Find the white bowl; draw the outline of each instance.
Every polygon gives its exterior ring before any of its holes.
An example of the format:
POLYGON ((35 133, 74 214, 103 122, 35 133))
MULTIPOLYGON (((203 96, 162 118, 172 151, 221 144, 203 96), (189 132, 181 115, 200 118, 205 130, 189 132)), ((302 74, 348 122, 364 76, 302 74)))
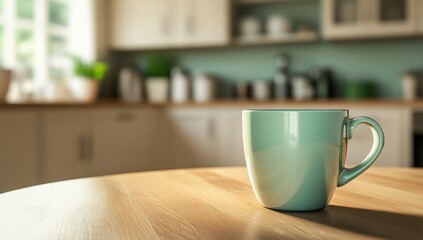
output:
POLYGON ((12 76, 12 71, 4 69, 0 69, 0 102, 4 102, 6 98, 9 88, 12 76))

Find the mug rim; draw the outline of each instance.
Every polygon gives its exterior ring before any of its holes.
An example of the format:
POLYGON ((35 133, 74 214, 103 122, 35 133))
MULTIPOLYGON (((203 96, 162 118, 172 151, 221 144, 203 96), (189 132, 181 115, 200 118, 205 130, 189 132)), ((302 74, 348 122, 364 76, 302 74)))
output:
POLYGON ((311 113, 315 113, 334 112, 345 112, 349 113, 349 110, 347 109, 245 109, 241 111, 244 112, 296 112, 311 113))

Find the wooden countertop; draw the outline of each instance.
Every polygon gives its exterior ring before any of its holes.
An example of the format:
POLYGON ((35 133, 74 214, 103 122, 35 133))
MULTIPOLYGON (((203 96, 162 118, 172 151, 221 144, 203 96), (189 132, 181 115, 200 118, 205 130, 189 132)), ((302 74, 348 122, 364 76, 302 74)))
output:
POLYGON ((76 108, 89 108, 118 107, 141 108, 162 108, 185 107, 200 107, 229 107, 252 108, 306 108, 331 107, 335 108, 356 107, 398 107, 423 108, 423 100, 409 101, 394 99, 362 100, 352 100, 333 99, 329 100, 296 101, 291 100, 283 101, 259 101, 237 100, 217 100, 212 102, 196 103, 192 102, 182 103, 173 103, 169 102, 165 103, 128 102, 116 100, 102 100, 88 103, 78 102, 38 102, 16 103, 0 103, 0 109, 21 108, 76 108))
POLYGON ((228 108, 320 108, 343 108, 358 107, 362 108, 371 107, 376 107, 389 108, 396 107, 423 108, 423 100, 410 101, 386 99, 372 100, 349 100, 334 99, 330 100, 297 101, 287 100, 289 101, 247 101, 225 100, 219 100, 211 102, 199 103, 187 102, 189 103, 167 103, 153 104, 142 102, 124 102, 116 100, 103 100, 89 103, 71 102, 44 102, 22 103, 0 103, 0 109, 27 108, 111 108, 115 107, 120 108, 174 108, 178 107, 191 108, 215 107, 228 108))
POLYGON ((7 193, 0 194, 0 239, 171 239, 355 239, 378 238, 403 239, 423 239, 423 169, 403 169, 373 168, 346 186, 337 189, 329 207, 321 211, 305 213, 291 212, 278 212, 264 208, 255 200, 245 168, 211 168, 204 169, 161 171, 109 176, 68 181, 38 186, 7 193))

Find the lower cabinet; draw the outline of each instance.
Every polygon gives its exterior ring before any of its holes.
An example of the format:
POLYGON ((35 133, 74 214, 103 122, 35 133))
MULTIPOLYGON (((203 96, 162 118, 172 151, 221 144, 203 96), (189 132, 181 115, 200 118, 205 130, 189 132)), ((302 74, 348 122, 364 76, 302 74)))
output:
POLYGON ((37 184, 40 182, 40 176, 38 143, 38 114, 34 111, 3 110, 0 114, 0 193, 37 184))
POLYGON ((43 182, 50 182, 75 178, 89 176, 90 174, 90 162, 92 161, 93 155, 91 148, 92 142, 92 114, 87 110, 77 110, 73 111, 63 110, 46 110, 42 115, 43 120, 41 140, 42 144, 43 182))
POLYGON ((245 166, 245 162, 243 149, 242 130, 242 109, 231 109, 229 110, 222 110, 220 120, 219 128, 220 136, 219 145, 221 149, 221 156, 217 164, 220 166, 245 166))
POLYGON ((231 166, 245 166, 242 138, 242 110, 236 108, 232 109, 212 108, 175 108, 167 111, 167 126, 165 148, 167 153, 168 165, 169 168, 183 168, 206 167, 231 166))
POLYGON ((43 182, 49 182, 83 177, 160 169, 167 167, 161 161, 160 140, 161 132, 159 113, 154 110, 139 110, 122 110, 80 110, 70 111, 52 110, 43 114, 43 132, 42 136, 43 148, 43 182))
MULTIPOLYGON (((380 156, 375 163, 375 166, 406 167, 412 166, 411 156, 412 146, 412 123, 411 119, 412 109, 391 107, 383 108, 350 108, 350 118, 361 116, 367 116, 372 118, 380 124, 385 134, 385 146, 380 156)), ((230 110, 222 110, 221 117, 218 131, 221 132, 219 141, 220 145, 221 157, 214 164, 222 166, 232 166, 245 165, 242 141, 242 109, 234 109, 230 110)), ((365 125, 359 125, 353 133, 353 137, 348 143, 346 166, 351 167, 358 165, 367 155, 372 147, 373 141, 371 130, 365 125)))
MULTIPOLYGON (((55 110, 43 113, 43 155, 44 165, 43 180, 47 182, 80 177, 162 169, 207 167, 220 166, 245 166, 242 138, 242 109, 212 108, 198 108, 176 107, 168 110, 156 109, 122 109, 63 111, 55 110)), ((381 124, 385 134, 385 147, 375 166, 411 166, 411 110, 396 108, 377 109, 369 108, 351 108, 349 117, 364 116, 369 116, 381 124)), ((359 125, 353 133, 353 138, 349 141, 346 165, 350 167, 357 165, 365 158, 371 148, 373 141, 370 129, 364 125, 359 125)))
POLYGON ((219 138, 218 124, 219 116, 219 111, 214 109, 202 109, 178 108, 169 110, 166 114, 166 139, 163 151, 167 152, 166 160, 167 158, 168 168, 190 168, 216 166, 216 163, 220 161, 220 150, 218 142, 219 138))
POLYGON ((146 109, 142 110, 129 110, 104 110, 95 112, 93 129, 93 147, 92 174, 99 175, 154 170, 166 168, 166 164, 162 160, 161 153, 162 155, 161 147, 162 125, 159 111, 146 109))
MULTIPOLYGON (((380 156, 375 162, 375 166, 406 167, 412 166, 411 156, 412 136, 412 124, 411 117, 412 113, 410 109, 398 108, 354 108, 350 110, 350 117, 365 116, 370 117, 377 121, 381 126, 384 132, 385 138, 385 145, 380 156)), ((349 141, 347 154, 346 165, 350 167, 358 165, 367 155, 371 149, 373 143, 373 139, 371 131, 368 126, 363 124, 358 126, 353 133, 353 138, 349 141)))
MULTIPOLYGON (((164 169, 224 166, 245 166, 242 138, 242 108, 222 108, 176 107, 167 109, 157 108, 137 108, 75 109, 49 109, 36 111, 26 110, 0 111, 0 192, 7 191, 44 182, 50 182, 92 176, 164 169)), ((411 114, 413 110, 399 107, 379 108, 350 108, 350 117, 369 116, 379 122, 385 132, 385 147, 380 157, 376 162, 375 166, 389 166, 404 167, 411 166, 412 130, 411 114)), ((349 141, 346 165, 352 167, 360 163, 370 151, 373 141, 370 129, 364 125, 359 125, 353 133, 353 138, 349 141)))

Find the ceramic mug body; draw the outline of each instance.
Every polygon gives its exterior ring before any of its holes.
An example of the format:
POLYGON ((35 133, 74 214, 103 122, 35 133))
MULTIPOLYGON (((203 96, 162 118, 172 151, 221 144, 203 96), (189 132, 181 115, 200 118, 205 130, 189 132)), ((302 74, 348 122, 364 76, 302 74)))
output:
MULTIPOLYGON (((245 157, 251 183, 255 194, 258 200, 263 206, 277 210, 296 211, 311 211, 321 209, 327 206, 333 195, 337 186, 343 185, 357 176, 371 165, 380 153, 381 149, 376 149, 371 159, 365 159, 369 164, 354 170, 354 175, 350 172, 344 173, 343 166, 346 154, 348 134, 355 126, 348 116, 348 110, 243 110, 243 140, 245 157)), ((383 147, 383 133, 380 136, 376 133, 375 138, 383 147)), ((377 131, 381 130, 379 125, 376 125, 377 131)), ((366 123, 361 118, 359 123, 366 123)), ((374 121, 365 117, 366 121, 374 121)))

